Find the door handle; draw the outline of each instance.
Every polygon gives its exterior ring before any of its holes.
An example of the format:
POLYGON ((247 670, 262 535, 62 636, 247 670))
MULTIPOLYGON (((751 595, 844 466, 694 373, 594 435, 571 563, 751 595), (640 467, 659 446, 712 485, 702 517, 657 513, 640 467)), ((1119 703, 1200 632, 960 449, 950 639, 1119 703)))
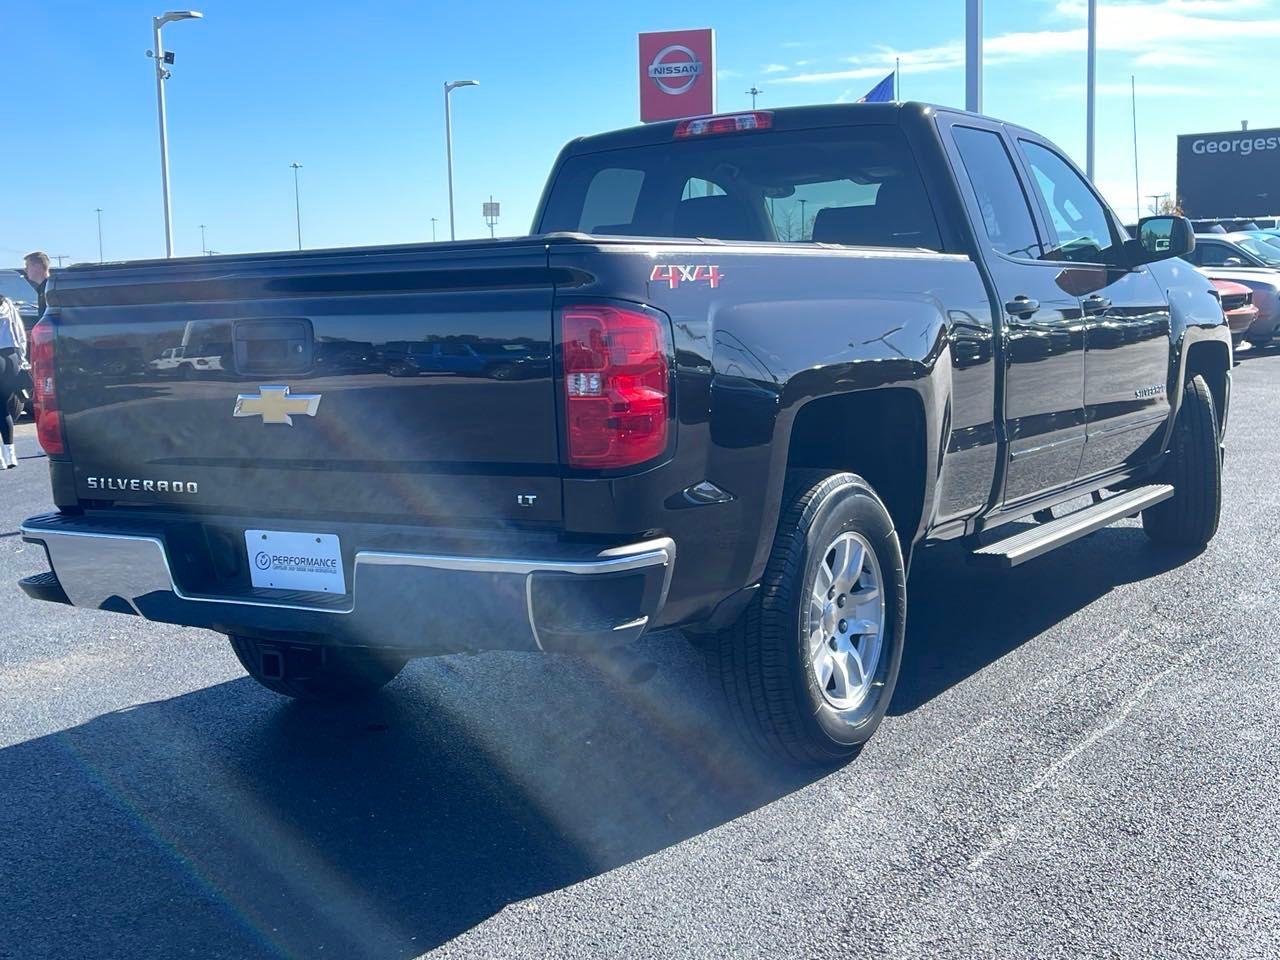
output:
POLYGON ((1112 307, 1112 302, 1108 299, 1099 295, 1093 295, 1083 300, 1083 310, 1086 315, 1094 315, 1106 312, 1112 307))
POLYGON ((1040 307, 1039 301, 1020 295, 1005 303, 1005 310, 1012 316, 1023 318, 1028 317, 1039 311, 1040 307))

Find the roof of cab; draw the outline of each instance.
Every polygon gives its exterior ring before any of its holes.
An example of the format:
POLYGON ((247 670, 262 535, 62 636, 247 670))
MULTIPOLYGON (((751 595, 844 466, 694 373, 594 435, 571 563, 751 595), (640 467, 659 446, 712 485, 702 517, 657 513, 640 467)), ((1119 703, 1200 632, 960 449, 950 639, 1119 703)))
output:
MULTIPOLYGON (((819 127, 874 123, 900 123, 904 113, 927 114, 943 108, 919 102, 892 102, 868 104, 828 104, 770 109, 761 107, 755 110, 721 111, 717 116, 756 112, 772 113, 772 130, 792 130, 819 127)), ((668 142, 673 139, 679 119, 635 126, 574 139, 566 148, 570 152, 590 152, 668 142)))

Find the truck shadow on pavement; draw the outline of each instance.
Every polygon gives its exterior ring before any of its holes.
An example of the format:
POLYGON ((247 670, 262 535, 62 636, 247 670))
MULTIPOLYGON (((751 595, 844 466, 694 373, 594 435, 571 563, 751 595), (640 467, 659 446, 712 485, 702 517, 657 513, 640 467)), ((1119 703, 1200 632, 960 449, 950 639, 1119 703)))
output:
POLYGON ((1017 568, 1006 570, 976 567, 956 546, 942 546, 920 555, 914 560, 909 587, 908 629, 903 662, 890 714, 907 714, 1081 610, 1118 586, 1163 574, 1187 562, 1188 554, 1155 549, 1138 526, 1108 527, 1017 568))
POLYGON ((419 661, 378 700, 342 711, 285 703, 246 679, 100 716, 80 726, 0 751, 0 957, 140 958, 145 957, 416 957, 507 908, 539 917, 524 901, 593 877, 711 829, 797 789, 814 777, 778 771, 738 747, 685 642, 670 634, 645 640, 648 656, 664 664, 654 678, 632 683, 630 670, 562 658, 511 655, 419 661))
MULTIPOLYGON (((245 678, 97 717, 82 725, 0 751, 0 957, 392 957, 416 957, 507 909, 537 929, 542 909, 555 909, 558 923, 574 923, 575 912, 626 911, 614 892, 573 891, 562 904, 527 901, 626 865, 782 798, 818 776, 787 772, 741 748, 692 650, 671 633, 642 640, 642 653, 659 666, 647 680, 628 667, 545 656, 503 655, 418 662, 376 701, 342 710, 287 704, 245 678)), ((908 712, 1119 585, 1170 569, 1178 560, 1145 547, 1140 530, 1115 529, 1013 572, 983 572, 946 558, 922 558, 914 574, 909 644, 893 713, 908 712)))

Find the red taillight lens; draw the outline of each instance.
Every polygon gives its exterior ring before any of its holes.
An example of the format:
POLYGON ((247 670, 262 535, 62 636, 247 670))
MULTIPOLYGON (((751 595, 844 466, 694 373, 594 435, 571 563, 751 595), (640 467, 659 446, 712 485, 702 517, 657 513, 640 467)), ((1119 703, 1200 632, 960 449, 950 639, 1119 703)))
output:
POLYGON ((769 111, 754 111, 739 114, 704 117, 685 120, 678 124, 673 134, 677 138, 681 138, 768 129, 772 128, 773 114, 769 111))
POLYGON ((566 395, 568 458, 572 466, 609 469, 639 464, 659 456, 667 448, 670 407, 669 368, 670 339, 665 318, 648 312, 601 305, 569 306, 562 311, 562 340, 566 395))
POLYGON ((57 398, 55 378, 55 331, 49 319, 39 320, 31 332, 30 357, 31 371, 34 388, 33 402, 39 443, 48 455, 64 454, 65 450, 62 426, 62 418, 57 398))

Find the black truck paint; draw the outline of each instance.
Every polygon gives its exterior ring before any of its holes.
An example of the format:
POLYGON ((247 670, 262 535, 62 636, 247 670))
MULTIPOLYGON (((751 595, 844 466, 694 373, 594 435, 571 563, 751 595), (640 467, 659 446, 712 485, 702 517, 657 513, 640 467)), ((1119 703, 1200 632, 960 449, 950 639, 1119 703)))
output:
MULTIPOLYGON (((578 140, 566 146, 549 181, 530 238, 79 266, 59 272, 48 297, 67 453, 50 459, 56 513, 25 524, 26 539, 47 545, 53 573, 24 585, 30 594, 252 637, 319 645, 393 647, 412 655, 472 649, 595 649, 676 624, 702 633, 732 624, 756 594, 774 545, 787 477, 799 467, 860 474, 884 499, 908 563, 914 549, 945 540, 990 540, 989 530, 1096 490, 1136 488, 1163 471, 1188 377, 1202 374, 1225 424, 1231 359, 1229 331, 1209 283, 1181 259, 1134 265, 1132 242, 1096 264, 1052 243, 1054 219, 1027 158, 1057 149, 1024 129, 944 109, 906 103, 775 110, 769 128, 706 137, 743 149, 781 149, 791 142, 885 142, 916 165, 919 189, 895 193, 894 209, 931 227, 879 245, 628 234, 626 223, 582 233, 572 178, 615 157, 646 156, 651 173, 688 146, 669 122, 578 140), (569 304, 641 305, 669 322, 672 423, 665 452, 644 465, 613 471, 568 467, 559 313, 569 304), (291 594, 251 587, 242 535, 247 528, 338 534, 349 595, 291 594), (283 427, 231 416, 237 396, 275 383, 321 399, 316 414, 283 427), (984 178, 1005 163, 1028 211, 1027 237, 991 239, 999 217, 984 178), (219 368, 158 377, 148 362, 190 339, 192 326, 219 368)), ((801 230, 823 233, 868 212, 820 210, 810 224, 801 204, 801 230)), ((734 211, 710 188, 678 211, 734 211)), ((1105 207, 1114 238, 1128 236, 1105 207)))

